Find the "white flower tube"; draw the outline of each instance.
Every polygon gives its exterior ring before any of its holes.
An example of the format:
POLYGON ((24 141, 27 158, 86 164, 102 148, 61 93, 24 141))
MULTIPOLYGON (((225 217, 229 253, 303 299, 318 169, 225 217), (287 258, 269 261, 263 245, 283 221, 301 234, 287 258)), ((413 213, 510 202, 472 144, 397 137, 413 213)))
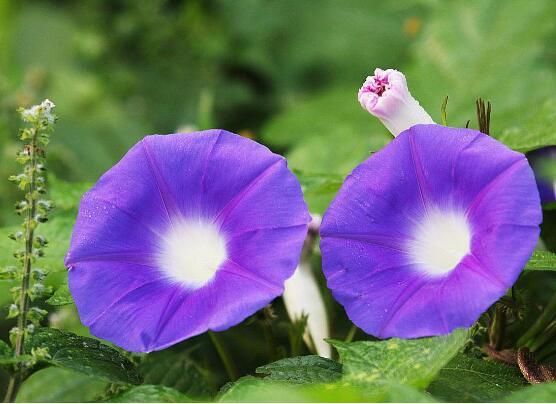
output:
POLYGON ((363 108, 379 119, 395 137, 405 130, 417 124, 435 124, 430 116, 411 95, 408 88, 405 76, 399 71, 391 69, 384 70, 376 68, 373 76, 368 76, 358 93, 358 99, 363 108))
POLYGON ((311 346, 311 340, 314 345, 318 355, 328 358, 331 358, 331 349, 329 344, 325 340, 329 336, 329 326, 327 314, 323 299, 316 279, 311 268, 310 262, 307 256, 320 226, 321 217, 317 215, 313 215, 313 220, 309 226, 309 233, 306 240, 302 255, 301 261, 293 276, 286 281, 283 296, 286 309, 291 319, 296 320, 300 318, 304 315, 307 315, 307 325, 305 330, 304 339, 307 344, 311 346))

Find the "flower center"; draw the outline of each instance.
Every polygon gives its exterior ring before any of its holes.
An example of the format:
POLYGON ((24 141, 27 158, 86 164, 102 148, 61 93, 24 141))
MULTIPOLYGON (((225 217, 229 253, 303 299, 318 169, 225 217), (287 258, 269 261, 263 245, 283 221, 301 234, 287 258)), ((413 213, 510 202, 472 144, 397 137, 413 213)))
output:
POLYGON ((376 74, 371 77, 369 81, 365 85, 364 90, 381 96, 384 92, 390 88, 388 76, 384 74, 376 74))
POLYGON ((418 264, 419 268, 428 275, 435 276, 445 275, 453 270, 459 263, 470 251, 471 233, 469 225, 463 213, 455 212, 443 212, 438 210, 434 210, 424 217, 419 225, 415 226, 413 237, 409 244, 409 254, 413 263, 418 264))
POLYGON ((216 225, 205 219, 179 220, 172 228, 170 228, 162 241, 160 254, 158 258, 158 265, 169 279, 182 283, 185 287, 198 288, 204 286, 213 278, 222 264, 228 257, 225 238, 216 225))

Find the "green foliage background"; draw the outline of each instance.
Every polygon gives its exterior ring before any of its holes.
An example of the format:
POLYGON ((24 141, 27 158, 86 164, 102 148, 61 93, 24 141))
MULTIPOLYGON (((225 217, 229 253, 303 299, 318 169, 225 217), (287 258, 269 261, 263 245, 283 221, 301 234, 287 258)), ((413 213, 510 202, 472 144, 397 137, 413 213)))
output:
MULTIPOLYGON (((15 107, 32 105, 47 97, 56 102, 59 120, 49 154, 51 196, 59 207, 44 232, 51 242, 43 264, 51 272, 46 283, 58 290, 48 305, 50 326, 87 337, 65 288, 65 272, 62 261, 81 194, 133 144, 147 134, 220 127, 249 136, 285 155, 300 179, 312 212, 323 212, 348 173, 371 153, 388 143, 391 134, 357 105, 356 93, 363 80, 376 67, 404 70, 413 94, 437 121, 444 96, 449 95, 448 122, 451 126, 475 125, 474 100, 480 96, 493 101, 492 135, 521 152, 556 143, 556 2, 551 0, 469 1, 411 0, 407 1, 329 0, 209 0, 153 0, 29 1, 0 0, 0 227, 13 226, 19 221, 11 210, 18 193, 6 179, 14 170, 18 120, 15 107)), ((215 397, 223 401, 258 400, 277 394, 285 400, 325 400, 430 401, 435 399, 457 401, 498 400, 511 391, 518 390, 508 401, 554 397, 554 386, 523 389, 523 380, 510 369, 487 365, 477 358, 454 356, 463 343, 456 334, 439 355, 417 357, 422 347, 402 346, 397 366, 378 384, 365 382, 377 376, 372 369, 382 359, 381 347, 363 341, 349 347, 334 343, 344 361, 344 378, 359 380, 339 392, 337 379, 317 379, 338 371, 311 358, 259 369, 267 378, 244 378, 215 397), (302 382, 284 388, 284 375, 292 366, 296 373, 301 368, 310 380, 330 384, 325 393, 302 382), (408 356, 432 373, 420 374, 401 365, 408 356)), ((160 353, 149 354, 138 367, 145 384, 114 395, 118 401, 182 401, 190 397, 213 397, 227 379, 207 337, 200 336, 160 353)), ((112 380, 109 367, 100 375, 57 364, 34 374, 21 389, 19 401, 58 401, 91 400, 106 392, 106 380, 112 380)), ((257 367, 286 355, 287 326, 279 320, 272 325, 278 338, 276 352, 268 352, 260 327, 248 321, 222 335, 233 349, 241 375, 254 374, 257 367)), ((519 285, 529 289, 531 310, 524 322, 530 324, 556 288, 553 257, 541 251, 519 285)), ((340 307, 326 294, 335 339, 343 339, 350 325, 340 307)), ((556 211, 546 210, 540 249, 556 250, 556 211)), ((0 266, 9 264, 13 246, 0 230, 0 266)), ((5 317, 10 285, 0 280, 1 319, 5 317)), ((5 340, 13 322, 1 320, 0 335, 5 340)), ((278 319, 288 319, 280 303, 275 303, 278 319)), ((358 332, 356 339, 370 339, 358 332)), ((6 381, 0 370, 0 386, 6 381)))

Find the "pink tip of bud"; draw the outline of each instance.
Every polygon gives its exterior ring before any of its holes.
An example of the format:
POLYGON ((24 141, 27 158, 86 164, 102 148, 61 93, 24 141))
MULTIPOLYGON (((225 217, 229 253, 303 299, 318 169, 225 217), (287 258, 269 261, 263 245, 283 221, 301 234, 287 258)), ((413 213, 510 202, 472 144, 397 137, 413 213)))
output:
POLYGON ((374 75, 367 78, 358 93, 358 99, 363 108, 373 115, 380 119, 395 137, 403 131, 416 124, 432 124, 434 121, 411 95, 408 88, 405 76, 399 71, 392 69, 383 70, 379 68, 374 70, 374 75))

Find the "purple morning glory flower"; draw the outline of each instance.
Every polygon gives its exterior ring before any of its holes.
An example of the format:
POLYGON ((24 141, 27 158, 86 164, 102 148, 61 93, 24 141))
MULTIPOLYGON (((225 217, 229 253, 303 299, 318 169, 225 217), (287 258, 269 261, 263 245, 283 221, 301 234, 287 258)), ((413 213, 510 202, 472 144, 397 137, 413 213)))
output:
POLYGON ((321 231, 321 246, 324 272, 333 295, 345 308, 351 320, 366 332, 381 338, 394 337, 409 338, 446 334, 458 327, 468 327, 514 283, 531 254, 539 235, 542 216, 534 175, 523 154, 515 152, 488 136, 473 130, 451 128, 432 124, 414 126, 403 132, 382 150, 374 154, 351 173, 324 216, 321 231))
POLYGON ((221 331, 237 324, 281 294, 285 280, 292 275, 298 262, 310 219, 298 181, 288 168, 285 159, 253 141, 222 130, 160 136, 148 136, 137 144, 86 193, 82 199, 66 262, 69 269, 69 286, 82 321, 95 336, 106 339, 130 351, 149 351, 162 349, 208 330, 221 331))
POLYGON ((527 153, 527 157, 534 171, 540 195, 541 201, 544 204, 548 204, 556 201, 556 146, 547 146, 527 153))

